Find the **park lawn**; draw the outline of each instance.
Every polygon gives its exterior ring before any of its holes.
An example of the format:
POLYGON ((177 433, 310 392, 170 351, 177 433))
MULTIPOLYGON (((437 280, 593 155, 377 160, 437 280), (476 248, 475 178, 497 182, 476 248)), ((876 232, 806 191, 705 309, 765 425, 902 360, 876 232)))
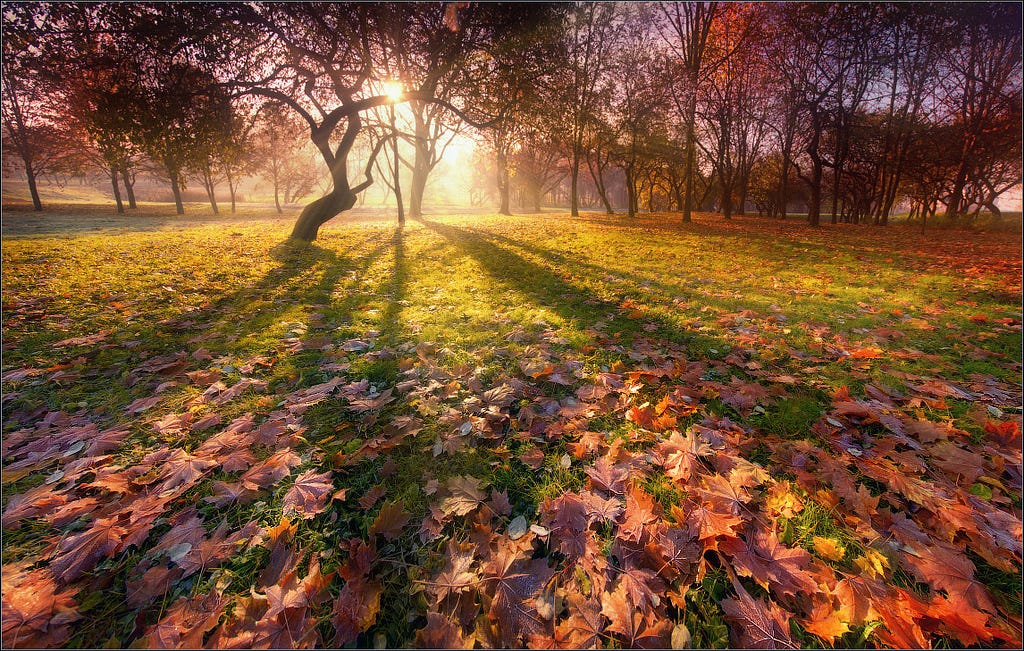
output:
POLYGON ((838 647, 936 645, 1019 646, 1021 639, 1021 235, 830 226, 701 215, 685 226, 674 216, 547 215, 430 217, 399 230, 387 221, 330 224, 312 246, 286 244, 287 224, 256 221, 165 229, 3 239, 3 492, 4 644, 28 646, 222 645, 631 646, 688 642, 698 648, 765 644, 838 647))

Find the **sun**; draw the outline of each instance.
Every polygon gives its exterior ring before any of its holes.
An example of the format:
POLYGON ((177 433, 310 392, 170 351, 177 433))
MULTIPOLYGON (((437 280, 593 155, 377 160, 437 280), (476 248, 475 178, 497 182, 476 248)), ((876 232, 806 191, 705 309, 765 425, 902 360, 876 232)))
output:
POLYGON ((391 102, 393 103, 401 101, 404 91, 401 82, 394 80, 388 80, 383 82, 383 88, 384 92, 391 102))

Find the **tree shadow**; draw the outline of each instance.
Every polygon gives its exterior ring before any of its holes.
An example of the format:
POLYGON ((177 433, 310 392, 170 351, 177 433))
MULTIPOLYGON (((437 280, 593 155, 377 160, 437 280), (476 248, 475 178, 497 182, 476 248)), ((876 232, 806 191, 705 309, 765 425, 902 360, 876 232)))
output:
POLYGON ((382 336, 392 345, 396 344, 401 332, 401 324, 400 315, 404 306, 409 274, 408 262, 406 257, 405 242, 406 233, 402 226, 397 226, 394 231, 390 243, 393 248, 393 265, 391 279, 388 285, 388 301, 380 321, 380 328, 382 336))
MULTIPOLYGON (((566 280, 567 274, 560 274, 549 268, 496 243, 472 228, 463 228, 426 220, 422 223, 429 229, 441 236, 463 253, 473 258, 494 280, 526 296, 536 305, 553 311, 566 321, 581 320, 589 327, 600 321, 618 320, 625 318, 618 314, 621 299, 604 297, 585 286, 566 280)), ((678 323, 674 323, 657 314, 649 313, 644 315, 643 320, 655 324, 663 334, 680 343, 687 344, 701 342, 702 349, 712 342, 728 343, 722 339, 706 335, 681 331, 678 323)), ((563 264, 570 268, 575 268, 577 260, 563 256, 563 264)), ((637 332, 641 337, 648 334, 637 332)), ((579 262, 581 267, 587 263, 579 262)))

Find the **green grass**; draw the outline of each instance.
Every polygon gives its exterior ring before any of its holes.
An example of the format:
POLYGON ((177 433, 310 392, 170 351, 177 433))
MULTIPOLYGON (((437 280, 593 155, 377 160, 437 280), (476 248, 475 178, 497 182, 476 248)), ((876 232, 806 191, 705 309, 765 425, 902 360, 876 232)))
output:
MULTIPOLYGON (((236 417, 251 413, 262 423, 287 393, 342 375, 346 383, 365 379, 382 391, 411 378, 428 383, 416 345, 433 344, 430 362, 438 384, 455 383, 441 398, 395 392, 396 401, 369 417, 351 412, 344 398, 327 400, 302 414, 301 464, 251 505, 200 509, 207 522, 278 524, 282 499, 297 472, 334 470, 335 488, 348 488, 348 496, 299 526, 298 540, 309 553, 337 550, 348 537, 365 537, 384 501, 402 499, 411 518, 399 539, 379 546, 378 577, 384 586, 381 614, 358 643, 408 646, 423 623, 425 600, 412 587, 439 569, 437 543, 423 544, 415 534, 434 499, 423 491, 427 481, 470 475, 509 495, 513 514, 534 519, 539 503, 586 487, 585 460, 562 464, 567 447, 505 421, 496 440, 477 439, 454 453, 434 454, 435 444, 456 429, 445 417, 505 378, 525 379, 549 399, 567 401, 577 388, 525 377, 519 363, 543 351, 578 364, 585 376, 652 365, 644 341, 708 366, 702 380, 758 382, 774 392, 753 411, 738 410, 710 396, 693 416, 680 419, 680 429, 714 415, 726 415, 759 437, 790 443, 822 440, 812 429, 831 408, 832 392, 843 387, 863 399, 867 383, 902 390, 924 375, 967 385, 983 375, 1012 388, 1020 376, 1020 239, 1009 234, 991 238, 941 231, 920 237, 912 227, 884 230, 845 226, 815 230, 792 223, 704 218, 680 228, 661 215, 631 223, 617 217, 548 215, 529 217, 433 217, 398 231, 387 221, 330 224, 313 246, 283 244, 289 224, 260 220, 133 232, 7 237, 3 240, 4 370, 37 369, 38 374, 4 384, 3 435, 34 425, 45 412, 81 413, 105 428, 124 423, 132 433, 114 453, 116 462, 129 465, 162 443, 193 449, 236 417), (244 375, 267 381, 266 393, 249 392, 223 405, 193 406, 196 416, 220 412, 222 426, 167 441, 151 428, 156 417, 186 411, 202 391, 180 376, 162 390, 160 403, 137 416, 124 413, 129 402, 151 395, 159 380, 132 372, 147 359, 184 352, 192 370, 219 367, 228 386, 244 375), (402 414, 421 417, 423 430, 383 454, 348 465, 337 464, 402 414), (517 458, 535 446, 545 455, 540 469, 532 470, 517 458), (839 358, 836 350, 881 349, 878 358, 839 358), (379 484, 385 497, 366 510, 357 500, 379 484), (337 346, 356 338, 374 343, 368 351, 342 351, 337 346), (53 347, 56 342, 106 332, 97 342, 53 347), (294 351, 295 343, 319 341, 334 347, 294 351), (381 472, 389 458, 396 467, 387 477, 381 472)), ((219 576, 229 576, 227 594, 246 595, 267 561, 260 546, 228 558, 216 572, 202 571, 139 612, 98 600, 98 594, 120 595, 137 559, 165 530, 161 522, 141 548, 101 563, 105 583, 84 582, 75 599, 88 608, 71 641, 79 646, 128 645, 179 595, 198 594, 219 576)), ((727 647, 730 638, 718 603, 729 594, 726 572, 714 567, 686 596, 687 610, 676 612, 700 647, 727 647)), ((860 552, 859 542, 825 507, 808 498, 803 511, 785 523, 785 541, 814 551, 814 535, 845 544, 844 570, 860 552)), ((69 531, 29 518, 20 530, 4 530, 4 561, 39 560, 47 539, 69 531)), ((654 442, 615 412, 581 418, 587 429, 627 440, 626 449, 643 452, 654 442)), ((964 402, 948 398, 946 406, 923 406, 920 417, 948 421, 983 440, 983 429, 964 402)), ((981 578, 1001 600, 1019 608, 1019 576, 979 564, 981 578)), ((685 490, 658 473, 642 483, 666 511, 687 499, 685 490)), ((46 479, 53 464, 5 478, 3 504, 46 479)), ((204 479, 182 498, 184 505, 212 494, 212 480, 235 477, 223 472, 204 479)), ((747 446, 748 457, 766 467, 777 450, 775 442, 747 446)), ((445 535, 466 539, 474 525, 458 519, 445 525, 445 535)), ((655 404, 666 392, 654 382, 639 395, 655 404)), ((317 612, 323 634, 331 635, 329 604, 317 612)), ((327 573, 346 560, 333 551, 322 562, 327 573)), ((860 628, 840 639, 839 645, 863 644, 860 628)), ((529 402, 512 403, 511 417, 529 402)))

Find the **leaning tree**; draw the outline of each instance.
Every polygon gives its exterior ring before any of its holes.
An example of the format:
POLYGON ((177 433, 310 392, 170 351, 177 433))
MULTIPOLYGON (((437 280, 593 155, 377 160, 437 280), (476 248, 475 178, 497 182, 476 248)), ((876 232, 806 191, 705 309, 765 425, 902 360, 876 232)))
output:
MULTIPOLYGON (((395 21, 394 11, 415 11, 412 6, 365 3, 267 3, 183 5, 150 4, 140 12, 139 32, 152 40, 154 45, 206 68, 236 96, 252 95, 274 100, 298 116, 308 130, 309 137, 329 171, 331 187, 323 196, 306 206, 293 226, 292 239, 314 241, 322 225, 355 205, 358 195, 373 184, 371 171, 385 140, 379 138, 362 170, 362 179, 356 181, 350 168, 357 141, 365 131, 367 111, 401 101, 418 101, 441 105, 470 125, 486 129, 494 120, 476 109, 471 98, 434 96, 429 90, 407 89, 399 96, 379 93, 388 72, 380 63, 394 60, 394 39, 388 37, 395 21)), ((467 61, 485 54, 495 58, 503 54, 494 45, 536 27, 552 9, 543 5, 503 5, 481 3, 458 8, 456 15, 442 27, 450 35, 438 34, 439 38, 462 38, 459 32, 475 24, 473 43, 455 49, 456 55, 467 61)))

